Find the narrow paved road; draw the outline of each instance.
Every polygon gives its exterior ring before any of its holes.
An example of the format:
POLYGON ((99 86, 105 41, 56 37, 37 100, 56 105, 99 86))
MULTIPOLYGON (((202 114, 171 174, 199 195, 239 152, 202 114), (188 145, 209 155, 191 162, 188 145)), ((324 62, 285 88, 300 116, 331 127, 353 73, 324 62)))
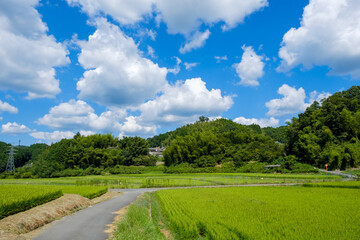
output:
POLYGON ((135 201, 138 196, 145 192, 156 190, 157 189, 127 189, 121 191, 125 193, 117 197, 82 210, 72 215, 67 216, 63 218, 50 227, 45 229, 40 235, 34 238, 36 240, 107 240, 108 234, 104 232, 106 229, 106 225, 111 224, 116 216, 115 212, 124 207, 128 206, 131 202, 135 201))
MULTIPOLYGON (((103 240, 107 239, 108 235, 105 231, 107 225, 112 223, 116 215, 115 212, 124 207, 128 206, 131 202, 135 201, 138 196, 146 192, 156 191, 162 189, 170 189, 168 188, 146 188, 142 189, 113 189, 110 191, 116 191, 123 192, 124 194, 80 211, 65 217, 44 230, 41 234, 34 238, 34 240, 103 240)), ((267 186, 290 185, 296 185, 292 183, 286 184, 258 184, 240 185, 243 186, 267 186)), ((203 186, 201 187, 230 187, 232 186, 203 186)), ((181 188, 195 188, 193 187, 178 187, 181 188)))

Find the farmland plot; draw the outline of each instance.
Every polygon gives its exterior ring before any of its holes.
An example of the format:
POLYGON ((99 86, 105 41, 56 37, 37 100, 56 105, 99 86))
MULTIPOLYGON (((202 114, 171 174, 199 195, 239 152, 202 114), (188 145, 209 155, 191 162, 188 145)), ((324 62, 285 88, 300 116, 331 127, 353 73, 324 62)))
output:
POLYGON ((206 238, 211 239, 357 239, 360 234, 360 210, 357 205, 360 198, 360 191, 353 189, 307 188, 299 187, 245 187, 243 188, 226 188, 192 189, 163 190, 156 193, 165 215, 168 219, 171 227, 177 238, 186 239, 206 238))
POLYGON ((45 203, 53 200, 60 197, 65 193, 78 194, 84 197, 91 199, 95 197, 99 196, 107 192, 107 187, 85 186, 76 186, 42 185, 20 184, 4 184, 0 186, 0 219, 5 217, 31 208, 45 203))

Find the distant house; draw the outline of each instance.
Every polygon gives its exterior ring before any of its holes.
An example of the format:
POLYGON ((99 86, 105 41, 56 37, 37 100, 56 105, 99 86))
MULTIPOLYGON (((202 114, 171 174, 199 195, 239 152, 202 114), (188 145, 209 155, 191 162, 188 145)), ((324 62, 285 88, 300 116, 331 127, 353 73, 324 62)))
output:
POLYGON ((154 156, 163 157, 162 152, 166 149, 163 147, 164 148, 157 147, 155 148, 149 148, 149 154, 154 156))

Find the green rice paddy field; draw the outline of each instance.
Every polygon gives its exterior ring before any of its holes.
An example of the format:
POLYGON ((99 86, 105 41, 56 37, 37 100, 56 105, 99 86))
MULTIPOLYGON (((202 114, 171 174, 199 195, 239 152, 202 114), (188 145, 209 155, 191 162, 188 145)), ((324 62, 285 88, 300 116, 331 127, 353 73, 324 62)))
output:
POLYGON ((168 220, 168 224, 176 239, 359 239, 360 233, 360 209, 358 205, 360 197, 360 191, 356 189, 326 188, 284 187, 269 187, 256 187, 184 189, 161 190, 155 193, 164 215, 168 220))
POLYGON ((226 174, 221 173, 217 174, 142 174, 124 175, 94 176, 70 177, 43 179, 1 179, 0 184, 39 184, 62 185, 88 185, 105 186, 111 188, 138 188, 161 187, 201 186, 220 185, 234 185, 270 183, 303 183, 316 182, 339 181, 343 179, 338 176, 319 174, 273 174, 235 173, 234 174, 228 173, 226 174))
POLYGON ((60 197, 65 193, 79 194, 80 195, 91 199, 92 198, 99 196, 107 192, 107 187, 87 186, 58 186, 23 184, 4 184, 0 186, 0 219, 5 217, 31 208, 45 203, 60 197))

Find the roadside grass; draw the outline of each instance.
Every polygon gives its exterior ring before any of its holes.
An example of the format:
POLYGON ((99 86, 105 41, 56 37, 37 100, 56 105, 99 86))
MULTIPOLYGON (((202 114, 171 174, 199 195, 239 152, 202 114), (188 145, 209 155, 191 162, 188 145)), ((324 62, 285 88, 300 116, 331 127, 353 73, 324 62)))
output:
POLYGON ((120 222, 114 235, 113 240, 123 239, 132 240, 146 240, 151 239, 160 240, 164 240, 166 239, 160 231, 155 219, 160 219, 159 213, 157 213, 158 210, 154 211, 150 206, 154 206, 149 193, 146 193, 136 200, 129 208, 124 219, 120 222), (152 214, 155 213, 155 215, 152 214))

